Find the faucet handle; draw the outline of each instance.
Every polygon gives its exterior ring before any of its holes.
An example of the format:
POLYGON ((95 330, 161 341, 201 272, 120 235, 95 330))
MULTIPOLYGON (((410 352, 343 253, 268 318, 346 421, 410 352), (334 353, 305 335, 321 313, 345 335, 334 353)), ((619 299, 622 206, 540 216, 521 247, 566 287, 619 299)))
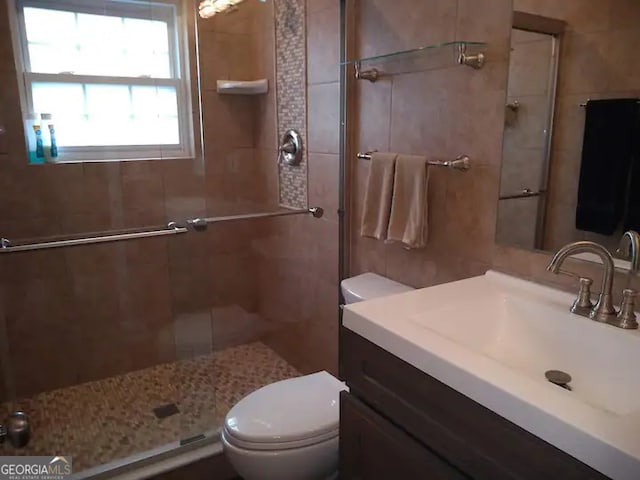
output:
POLYGON ((570 310, 573 313, 584 316, 589 317, 594 306, 591 300, 591 286, 593 283, 592 279, 585 277, 579 277, 579 290, 578 295, 570 310))
POLYGON ((615 320, 614 325, 621 328, 630 329, 638 329, 638 322, 636 321, 635 308, 635 303, 638 293, 638 292, 632 289, 623 289, 623 298, 620 310, 615 320))

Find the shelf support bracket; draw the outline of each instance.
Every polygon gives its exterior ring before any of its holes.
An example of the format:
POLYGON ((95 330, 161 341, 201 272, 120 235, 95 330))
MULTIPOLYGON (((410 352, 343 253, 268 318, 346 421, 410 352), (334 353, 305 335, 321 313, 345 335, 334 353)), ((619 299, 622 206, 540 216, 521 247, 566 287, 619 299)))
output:
POLYGON ((468 47, 464 44, 460 44, 458 47, 458 56, 457 60, 460 65, 465 65, 470 67, 474 69, 480 69, 484 66, 485 62, 485 56, 482 52, 475 55, 468 55, 466 52, 468 47))
POLYGON ((367 70, 361 70, 361 62, 355 62, 354 66, 355 68, 355 78, 359 80, 367 80, 374 83, 378 80, 380 76, 380 72, 378 69, 374 68, 367 70))

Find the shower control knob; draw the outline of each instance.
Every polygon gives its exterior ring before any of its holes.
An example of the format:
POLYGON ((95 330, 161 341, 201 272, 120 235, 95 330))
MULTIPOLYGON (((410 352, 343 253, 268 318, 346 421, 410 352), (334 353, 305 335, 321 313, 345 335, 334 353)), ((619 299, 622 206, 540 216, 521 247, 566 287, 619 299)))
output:
POLYGON ((296 131, 291 129, 284 134, 280 142, 278 149, 279 153, 278 158, 278 163, 283 162, 288 165, 293 166, 300 165, 303 159, 303 143, 301 135, 296 131))
POLYGON ((0 425, 0 442, 4 442, 7 438, 14 448, 23 448, 28 444, 31 437, 31 423, 27 414, 22 411, 16 411, 11 414, 5 425, 0 425))
POLYGON ((295 154, 297 150, 296 146, 293 142, 289 140, 281 146, 279 148, 281 152, 289 154, 295 154))

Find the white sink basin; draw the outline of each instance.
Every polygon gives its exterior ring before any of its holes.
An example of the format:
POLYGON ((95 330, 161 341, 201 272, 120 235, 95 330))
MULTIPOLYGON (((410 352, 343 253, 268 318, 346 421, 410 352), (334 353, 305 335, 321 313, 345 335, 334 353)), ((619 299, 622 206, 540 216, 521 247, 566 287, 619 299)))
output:
POLYGON ((591 321, 585 322, 583 317, 578 317, 567 312, 567 305, 540 304, 523 297, 504 292, 494 291, 474 304, 465 303, 461 305, 438 308, 412 316, 411 320, 474 351, 485 355, 519 371, 536 381, 546 383, 545 372, 549 370, 560 370, 571 375, 572 396, 593 406, 615 414, 624 415, 640 409, 640 347, 636 336, 624 335, 591 321), (454 318, 462 314, 470 319, 482 314, 482 321, 467 321, 454 318))
POLYGON ((345 326, 434 377, 614 479, 640 480, 640 334, 636 331, 626 331, 571 314, 568 310, 573 300, 572 295, 494 272, 489 272, 484 276, 347 306, 342 320, 345 326), (545 377, 546 370, 560 370, 571 375, 570 391, 549 383, 545 377))

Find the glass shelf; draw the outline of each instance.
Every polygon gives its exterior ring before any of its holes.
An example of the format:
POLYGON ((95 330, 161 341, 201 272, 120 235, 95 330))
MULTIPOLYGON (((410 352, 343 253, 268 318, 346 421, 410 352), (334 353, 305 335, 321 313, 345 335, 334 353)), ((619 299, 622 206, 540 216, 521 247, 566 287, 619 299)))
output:
POLYGON ((342 65, 353 65, 382 60, 396 58, 404 56, 412 55, 447 47, 454 47, 465 50, 468 47, 483 47, 488 44, 484 42, 466 41, 451 41, 442 43, 423 46, 411 49, 399 51, 363 58, 349 60, 345 62, 342 62, 342 65))

